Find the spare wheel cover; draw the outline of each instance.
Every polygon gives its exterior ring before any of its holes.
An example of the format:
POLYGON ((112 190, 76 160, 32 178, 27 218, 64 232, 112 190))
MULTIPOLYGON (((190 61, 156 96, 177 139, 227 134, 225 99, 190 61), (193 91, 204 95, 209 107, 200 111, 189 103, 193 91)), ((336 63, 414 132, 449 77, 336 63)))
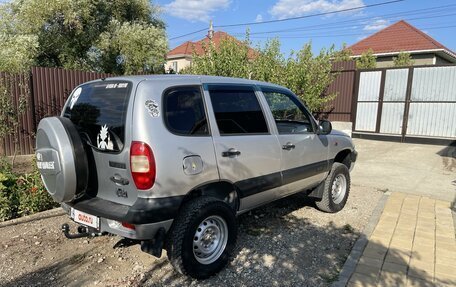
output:
POLYGON ((69 202, 86 189, 88 182, 88 163, 87 158, 82 141, 74 125, 68 118, 58 117, 50 117, 41 120, 37 130, 36 141, 36 152, 37 166, 41 174, 42 179, 47 190, 56 202, 69 202))

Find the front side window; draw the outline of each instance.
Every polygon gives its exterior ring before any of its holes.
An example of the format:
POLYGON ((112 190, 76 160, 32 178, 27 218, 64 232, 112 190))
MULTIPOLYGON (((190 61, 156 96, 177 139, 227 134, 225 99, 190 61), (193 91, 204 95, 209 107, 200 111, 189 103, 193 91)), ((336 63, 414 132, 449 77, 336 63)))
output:
POLYGON ((209 129, 200 87, 192 86, 194 87, 177 87, 166 91, 164 97, 164 112, 165 110, 164 118, 166 125, 170 131, 176 134, 185 136, 196 135, 202 136, 209 135, 209 129))
POLYGON ((279 134, 283 134, 306 133, 313 132, 313 126, 310 117, 300 102, 293 96, 279 91, 269 90, 264 90, 263 93, 272 113, 278 129, 279 134))
POLYGON ((255 93, 253 87, 246 87, 242 86, 238 87, 234 86, 210 86, 209 91, 212 104, 218 128, 221 135, 232 135, 255 134, 268 134, 268 129, 265 118, 255 93))

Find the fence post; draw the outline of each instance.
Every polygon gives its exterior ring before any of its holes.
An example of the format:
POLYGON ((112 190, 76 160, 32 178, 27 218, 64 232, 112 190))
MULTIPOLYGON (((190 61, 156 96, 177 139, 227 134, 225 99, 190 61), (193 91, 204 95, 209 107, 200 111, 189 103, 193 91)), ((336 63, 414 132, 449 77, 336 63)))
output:
POLYGON ((408 121, 411 96, 412 89, 413 77, 414 68, 410 66, 409 70, 407 82, 406 96, 405 103, 403 121, 402 125, 401 142, 405 142, 405 138, 407 130, 408 121))
POLYGON ((386 70, 387 69, 384 69, 380 72, 382 72, 381 77, 380 87, 378 103, 377 116, 376 127, 375 132, 378 133, 380 132, 381 121, 383 105, 384 92, 385 88, 386 70))
POLYGON ((29 75, 29 86, 30 98, 31 116, 33 128, 33 131, 36 135, 37 127, 35 106, 34 87, 34 77, 33 68, 31 68, 29 75))
POLYGON ((356 70, 355 72, 355 76, 353 88, 352 104, 351 111, 352 131, 352 132, 355 131, 356 119, 357 108, 360 80, 360 70, 356 70))

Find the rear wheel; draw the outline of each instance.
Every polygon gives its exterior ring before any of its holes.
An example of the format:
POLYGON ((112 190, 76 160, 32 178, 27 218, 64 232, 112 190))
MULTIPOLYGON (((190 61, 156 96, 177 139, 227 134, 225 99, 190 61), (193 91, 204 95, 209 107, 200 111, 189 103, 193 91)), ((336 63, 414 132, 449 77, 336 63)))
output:
POLYGON ((237 235, 237 227, 235 213, 229 205, 222 201, 208 197, 199 197, 185 204, 169 232, 167 243, 167 252, 169 260, 177 271, 183 274, 199 279, 204 279, 218 272, 227 265, 234 251, 237 235))
POLYGON ((334 163, 328 176, 325 181, 320 184, 317 188, 323 189, 322 194, 322 199, 316 202, 317 207, 322 211, 332 213, 342 210, 346 203, 348 198, 350 187, 350 175, 347 166, 341 163, 334 163))

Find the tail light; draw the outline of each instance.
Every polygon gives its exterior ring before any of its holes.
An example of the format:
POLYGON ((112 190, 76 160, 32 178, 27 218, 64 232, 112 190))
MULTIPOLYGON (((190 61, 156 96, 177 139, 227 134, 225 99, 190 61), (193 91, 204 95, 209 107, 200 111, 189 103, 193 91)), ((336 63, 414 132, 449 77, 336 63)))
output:
POLYGON ((121 222, 122 226, 128 229, 135 230, 135 225, 125 222, 121 222))
POLYGON ((132 176, 133 179, 137 188, 143 190, 149 189, 153 186, 155 181, 156 171, 155 161, 153 153, 151 149, 146 143, 134 141, 131 145, 130 154, 130 164, 132 176))

